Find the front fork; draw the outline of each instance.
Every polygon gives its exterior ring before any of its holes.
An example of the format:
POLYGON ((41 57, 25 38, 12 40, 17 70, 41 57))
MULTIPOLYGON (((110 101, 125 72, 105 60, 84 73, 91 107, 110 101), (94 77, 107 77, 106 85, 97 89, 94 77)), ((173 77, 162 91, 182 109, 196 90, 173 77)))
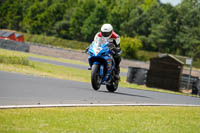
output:
POLYGON ((96 64, 100 65, 99 70, 99 76, 101 80, 101 84, 102 83, 104 75, 104 65, 103 65, 98 62, 94 62, 92 65, 96 64))

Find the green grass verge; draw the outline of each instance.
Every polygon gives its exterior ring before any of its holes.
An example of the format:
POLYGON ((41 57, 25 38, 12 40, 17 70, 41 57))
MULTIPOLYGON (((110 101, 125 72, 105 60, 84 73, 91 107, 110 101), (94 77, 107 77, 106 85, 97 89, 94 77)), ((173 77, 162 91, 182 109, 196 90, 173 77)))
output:
POLYGON ((0 55, 4 56, 7 55, 5 56, 10 56, 14 57, 12 56, 22 57, 29 58, 27 57, 32 57, 44 59, 56 61, 67 63, 76 64, 87 66, 88 66, 88 64, 84 62, 75 60, 66 59, 62 58, 58 58, 47 56, 38 55, 29 53, 15 51, 3 49, 0 48, 0 55))
POLYGON ((200 131, 200 107, 139 107, 135 107, 92 107, 60 108, 50 108, 18 109, 4 109, 0 110, 0 132, 3 133, 66 133, 70 132, 77 133, 196 133, 200 131))
MULTIPOLYGON (((0 63, 0 70, 4 71, 13 72, 19 72, 19 73, 35 75, 46 77, 50 77, 62 79, 66 80, 70 80, 84 82, 90 83, 91 75, 90 71, 86 70, 79 69, 62 66, 55 65, 51 64, 38 62, 30 61, 29 60, 29 65, 15 64, 9 63, 11 64, 5 63, 0 63)), ((130 84, 126 82, 126 77, 121 77, 121 80, 119 86, 122 87, 132 88, 139 89, 154 91, 177 94, 182 94, 182 93, 165 90, 161 89, 151 88, 145 86, 133 84, 130 84)), ((0 49, 0 55, 4 55, 10 57, 21 57, 19 56, 26 57, 27 57, 31 54, 21 52, 5 50, 0 49)), ((41 57, 39 56, 38 56, 36 57, 41 57)))
POLYGON ((24 33, 24 35, 25 41, 37 43, 40 43, 42 45, 51 45, 57 47, 63 48, 74 49, 79 50, 83 50, 89 46, 89 43, 85 42, 83 42, 72 40, 68 40, 59 38, 52 36, 40 35, 32 34, 24 33))
POLYGON ((29 61, 28 58, 21 56, 13 56, 1 55, 0 53, 0 63, 11 64, 18 64, 25 65, 29 65, 29 61))

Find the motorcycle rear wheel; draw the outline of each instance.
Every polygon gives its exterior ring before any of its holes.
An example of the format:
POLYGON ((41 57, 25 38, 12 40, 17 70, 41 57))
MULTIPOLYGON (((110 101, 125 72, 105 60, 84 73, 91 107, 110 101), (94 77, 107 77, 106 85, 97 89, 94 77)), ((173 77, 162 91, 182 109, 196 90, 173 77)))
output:
POLYGON ((106 87, 109 92, 115 92, 117 90, 119 82, 117 81, 111 81, 113 82, 109 85, 106 85, 106 87))
POLYGON ((101 84, 101 79, 99 74, 100 66, 99 64, 94 64, 93 66, 92 64, 91 78, 91 83, 94 90, 98 90, 100 88, 101 84))

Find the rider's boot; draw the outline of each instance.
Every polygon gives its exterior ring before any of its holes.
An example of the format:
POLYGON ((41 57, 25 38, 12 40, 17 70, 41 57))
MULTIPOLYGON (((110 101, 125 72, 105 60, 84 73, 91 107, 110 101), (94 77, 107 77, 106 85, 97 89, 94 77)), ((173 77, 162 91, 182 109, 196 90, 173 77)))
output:
POLYGON ((115 64, 116 62, 115 71, 116 69, 115 74, 115 78, 116 80, 120 80, 120 76, 119 75, 120 71, 120 67, 121 57, 119 56, 114 56, 115 64))

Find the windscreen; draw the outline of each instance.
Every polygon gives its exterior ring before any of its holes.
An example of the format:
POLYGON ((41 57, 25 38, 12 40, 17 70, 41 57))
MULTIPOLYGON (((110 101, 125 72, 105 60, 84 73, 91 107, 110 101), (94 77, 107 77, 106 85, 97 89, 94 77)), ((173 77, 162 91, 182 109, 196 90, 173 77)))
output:
POLYGON ((99 46, 100 46, 106 43, 107 41, 108 40, 102 37, 100 38, 99 36, 95 41, 94 39, 94 43, 99 46))

